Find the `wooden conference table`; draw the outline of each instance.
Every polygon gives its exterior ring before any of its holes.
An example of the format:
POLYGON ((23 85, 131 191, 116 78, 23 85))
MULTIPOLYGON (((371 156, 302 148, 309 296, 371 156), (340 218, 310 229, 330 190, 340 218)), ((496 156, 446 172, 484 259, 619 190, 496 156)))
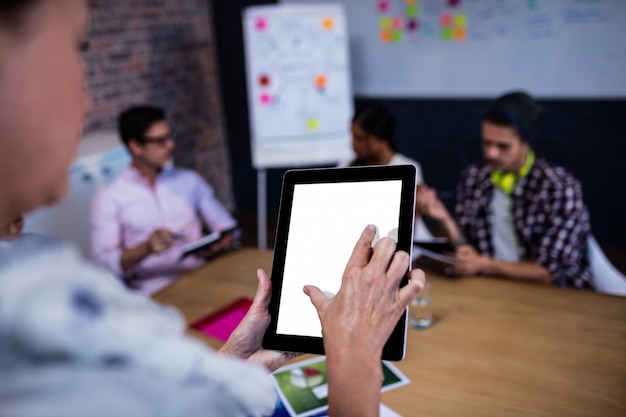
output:
MULTIPOLYGON (((404 416, 626 416, 626 298, 594 293, 560 289, 540 285, 477 277, 458 279, 444 277, 427 271, 427 277, 432 283, 432 299, 435 322, 430 329, 422 331, 410 329, 406 359, 395 364, 412 382, 408 385, 382 394, 382 403, 404 416)), ((264 268, 269 274, 272 264, 272 252, 243 249, 215 259, 205 266, 180 279, 154 296, 157 301, 177 306, 190 323, 243 296, 253 297, 256 286, 256 268, 264 268)), ((200 333, 191 332, 216 349, 222 343, 200 333)))

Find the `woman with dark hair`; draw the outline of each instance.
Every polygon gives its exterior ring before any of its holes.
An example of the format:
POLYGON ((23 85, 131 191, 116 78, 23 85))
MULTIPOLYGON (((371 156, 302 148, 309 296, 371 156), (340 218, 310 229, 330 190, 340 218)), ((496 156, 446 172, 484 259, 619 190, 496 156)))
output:
MULTIPOLYGON (((81 259, 76 251, 63 243, 43 245, 21 240, 0 252, 0 416, 259 416, 271 414, 275 404, 274 386, 267 374, 297 354, 263 350, 261 342, 269 321, 268 307, 272 285, 265 271, 259 270, 257 292, 250 310, 218 353, 185 334, 186 322, 174 309, 158 305, 142 295, 130 292, 118 281, 81 259)), ((83 46, 89 14, 83 0, 0 1, 0 224, 6 224, 18 215, 59 200, 68 188, 67 171, 74 157, 88 103, 80 51, 83 46)), ((380 239, 373 255, 371 245, 375 231, 369 226, 363 232, 345 269, 341 290, 330 300, 316 287, 304 286, 321 319, 327 356, 330 416, 374 416, 379 414, 382 349, 397 322, 424 283, 423 271, 411 271, 411 284, 400 288, 400 283, 410 264, 407 252, 396 252, 392 239, 380 239)))
MULTIPOLYGON (((416 169, 416 185, 422 184, 423 178, 420 163, 398 152, 393 137, 395 130, 395 118, 388 108, 378 103, 369 103, 359 108, 353 117, 351 126, 352 136, 352 144, 356 159, 341 162, 338 167, 373 165, 413 165, 416 169)), ((418 240, 431 240, 432 235, 418 213, 416 214, 414 238, 418 240)))
POLYGON ((355 155, 354 160, 340 162, 340 166, 382 165, 394 165, 409 164, 416 166, 418 183, 422 181, 421 169, 419 163, 397 152, 397 148, 393 138, 395 130, 395 117, 387 108, 377 103, 370 103, 359 108, 353 117, 351 125, 352 137, 352 144, 355 155))

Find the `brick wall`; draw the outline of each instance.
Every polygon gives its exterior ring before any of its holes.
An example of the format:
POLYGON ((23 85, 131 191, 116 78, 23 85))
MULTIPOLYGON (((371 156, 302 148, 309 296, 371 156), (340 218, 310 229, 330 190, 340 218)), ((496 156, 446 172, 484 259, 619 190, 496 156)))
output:
POLYGON ((88 0, 92 20, 89 33, 90 49, 85 55, 92 106, 87 118, 86 132, 103 129, 115 129, 117 116, 120 111, 133 104, 149 103, 164 107, 168 112, 170 121, 177 135, 177 146, 174 155, 176 165, 195 169, 213 185, 219 198, 231 209, 234 205, 227 143, 225 138, 215 50, 216 44, 213 33, 213 19, 210 0, 88 0))

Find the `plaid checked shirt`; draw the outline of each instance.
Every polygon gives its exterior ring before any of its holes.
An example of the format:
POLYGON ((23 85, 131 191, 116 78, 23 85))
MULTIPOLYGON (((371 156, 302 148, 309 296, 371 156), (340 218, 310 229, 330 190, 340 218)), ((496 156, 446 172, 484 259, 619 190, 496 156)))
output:
MULTIPOLYGON (((551 167, 545 160, 537 159, 528 175, 522 178, 511 195, 513 220, 520 260, 537 262, 550 271, 553 285, 572 288, 593 289, 587 249, 587 239, 590 233, 589 215, 583 201, 581 184, 562 167, 551 167)), ((484 162, 468 167, 463 174, 457 188, 457 203, 455 209, 458 224, 467 241, 483 255, 493 256, 492 233, 491 221, 492 215, 490 203, 494 187, 490 178, 490 169, 484 162)))

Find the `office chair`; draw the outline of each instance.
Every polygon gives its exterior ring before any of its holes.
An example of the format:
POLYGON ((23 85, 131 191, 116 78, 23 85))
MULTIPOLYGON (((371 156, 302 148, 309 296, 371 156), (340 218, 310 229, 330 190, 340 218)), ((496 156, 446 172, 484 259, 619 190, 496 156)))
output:
POLYGON ((615 295, 626 296, 626 277, 612 265, 593 236, 590 235, 588 239, 588 250, 590 261, 590 265, 593 278, 593 283, 597 291, 615 295))

